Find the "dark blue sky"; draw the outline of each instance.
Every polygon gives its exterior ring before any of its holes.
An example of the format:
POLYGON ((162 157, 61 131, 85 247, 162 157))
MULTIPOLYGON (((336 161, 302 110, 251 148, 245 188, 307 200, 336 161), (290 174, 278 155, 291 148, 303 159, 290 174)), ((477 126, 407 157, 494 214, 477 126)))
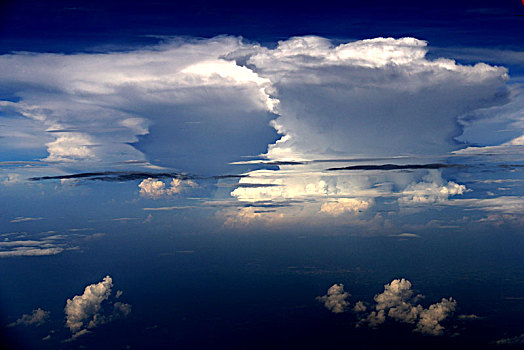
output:
POLYGON ((49 51, 73 51, 105 45, 121 45, 151 42, 144 35, 212 37, 223 34, 243 36, 248 39, 271 42, 297 35, 313 34, 332 38, 357 39, 388 35, 396 37, 411 36, 427 40, 437 46, 468 46, 513 48, 522 44, 517 39, 524 30, 524 7, 519 0, 443 1, 329 1, 315 2, 293 1, 266 1, 262 2, 242 1, 77 1, 3 1, 0 10, 0 49, 4 52, 12 50, 49 51))

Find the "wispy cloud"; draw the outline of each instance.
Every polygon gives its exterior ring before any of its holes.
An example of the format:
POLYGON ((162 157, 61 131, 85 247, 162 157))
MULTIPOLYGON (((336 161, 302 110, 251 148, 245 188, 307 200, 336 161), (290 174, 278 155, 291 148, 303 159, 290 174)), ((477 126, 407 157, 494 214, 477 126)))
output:
POLYGON ((40 217, 16 217, 9 222, 14 223, 18 223, 23 222, 36 221, 43 220, 46 218, 40 217))

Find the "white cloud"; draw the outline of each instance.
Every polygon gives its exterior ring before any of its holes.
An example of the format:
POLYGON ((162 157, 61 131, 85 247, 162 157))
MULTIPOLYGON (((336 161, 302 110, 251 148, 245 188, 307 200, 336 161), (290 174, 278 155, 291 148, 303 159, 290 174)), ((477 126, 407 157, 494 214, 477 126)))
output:
POLYGON ((166 185, 163 181, 150 178, 144 180, 137 186, 141 189, 139 192, 141 196, 156 199, 162 197, 180 193, 185 190, 189 188, 194 188, 199 186, 192 180, 182 180, 174 178, 172 180, 169 187, 166 188, 166 185))
POLYGON ((327 309, 334 313, 342 313, 346 311, 349 306, 349 302, 346 300, 349 296, 350 293, 344 292, 344 288, 343 284, 335 284, 329 288, 326 295, 317 298, 317 300, 321 301, 327 309))
POLYGON ((271 85, 269 80, 260 76, 252 70, 220 57, 241 49, 249 49, 254 45, 242 43, 239 38, 224 36, 206 40, 190 39, 175 39, 155 46, 122 52, 61 54, 39 53, 14 53, 0 56, 0 73, 3 87, 19 97, 20 101, 0 101, 0 110, 12 118, 0 132, 8 141, 1 144, 9 149, 23 149, 46 150, 49 154, 46 161, 67 162, 69 167, 80 168, 102 163, 107 166, 112 163, 133 160, 156 159, 160 164, 191 171, 190 166, 199 167, 203 156, 193 157, 197 152, 206 152, 209 169, 219 162, 226 163, 241 155, 240 148, 249 153, 260 153, 272 138, 272 132, 268 124, 270 113, 278 102, 270 96, 271 85))
POLYGON ((45 323, 49 317, 50 312, 48 311, 43 310, 40 308, 36 308, 38 309, 33 310, 31 314, 25 314, 20 317, 16 322, 9 324, 10 327, 13 326, 21 325, 26 326, 39 326, 45 323))
POLYGON ((342 215, 346 213, 357 213, 365 210, 369 208, 371 204, 369 200, 368 201, 351 198, 340 198, 325 202, 321 207, 321 212, 329 215, 336 216, 342 215))
POLYGON ((93 149, 95 145, 89 136, 79 133, 59 133, 63 135, 58 136, 55 140, 46 144, 49 155, 45 160, 50 161, 64 161, 87 160, 95 158, 95 153, 93 149))
POLYGON ((73 334, 71 340, 75 339, 79 336, 88 333, 90 329, 94 328, 100 325, 111 321, 118 317, 126 317, 131 311, 131 305, 118 302, 112 303, 109 299, 111 295, 113 286, 113 282, 110 276, 106 276, 101 282, 89 285, 85 288, 84 293, 67 300, 65 308, 66 320, 66 325, 73 334), (104 303, 113 306, 111 314, 104 310, 104 303))
POLYGON ((141 189, 140 190, 139 192, 141 196, 153 198, 157 198, 163 196, 165 193, 165 183, 159 180, 148 178, 149 179, 145 179, 137 186, 141 189))
POLYGON ((378 38, 333 46, 327 39, 310 36, 293 38, 283 41, 274 49, 261 48, 249 57, 248 62, 258 74, 271 80, 275 87, 279 115, 273 125, 284 137, 277 143, 269 147, 268 153, 269 159, 315 159, 335 156, 387 156, 405 154, 441 154, 456 148, 451 138, 457 135, 456 123, 459 116, 483 107, 490 107, 506 100, 497 100, 507 79, 506 69, 480 63, 474 66, 463 66, 450 59, 429 60, 425 58, 427 50, 425 42, 412 38, 378 38))
POLYGON ((430 170, 428 174, 423 179, 423 181, 409 184, 402 192, 398 202, 403 205, 412 205, 438 203, 447 202, 450 196, 461 195, 468 191, 464 185, 460 185, 452 181, 446 182, 443 180, 439 171, 430 170))

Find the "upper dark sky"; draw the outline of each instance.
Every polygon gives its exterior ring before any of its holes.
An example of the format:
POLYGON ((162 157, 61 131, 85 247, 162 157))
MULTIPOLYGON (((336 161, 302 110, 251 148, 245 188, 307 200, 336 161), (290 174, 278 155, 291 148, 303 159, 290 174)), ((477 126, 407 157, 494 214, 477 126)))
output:
POLYGON ((96 48, 101 45, 119 45, 147 43, 152 39, 143 36, 166 35, 211 37, 222 34, 239 35, 260 42, 273 42, 296 35, 314 34, 332 38, 359 39, 380 36, 412 36, 430 41, 435 46, 482 46, 513 47, 518 44, 518 34, 524 32, 524 7, 520 0, 438 1, 331 1, 314 2, 294 1, 266 1, 262 2, 242 1, 109 1, 39 1, 23 0, 19 1, 3 1, 0 7, 0 50, 4 52, 15 50, 38 51, 62 51, 66 52, 96 48))

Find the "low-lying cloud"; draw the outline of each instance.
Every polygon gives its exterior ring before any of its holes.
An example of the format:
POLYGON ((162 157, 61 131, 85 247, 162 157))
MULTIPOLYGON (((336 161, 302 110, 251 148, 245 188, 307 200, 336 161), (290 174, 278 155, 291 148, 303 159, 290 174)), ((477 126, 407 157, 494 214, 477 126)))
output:
MULTIPOLYGON (((66 322, 65 326, 71 331, 73 340, 82 335, 88 333, 92 329, 98 326, 112 321, 118 318, 128 316, 131 311, 131 305, 120 302, 113 302, 110 299, 112 293, 113 283, 111 276, 106 276, 101 282, 89 285, 85 288, 84 293, 67 300, 65 308, 66 322)), ((117 291, 118 297, 122 294, 117 291)))
MULTIPOLYGON (((352 310, 357 316, 359 320, 357 325, 367 325, 372 328, 377 328, 389 320, 413 325, 413 331, 426 335, 440 336, 444 334, 445 328, 441 323, 452 316, 458 303, 452 298, 442 298, 442 300, 425 308, 417 302, 423 297, 421 294, 415 295, 410 281, 403 279, 395 279, 384 286, 384 291, 374 296, 374 304, 368 304, 362 301, 356 302, 352 310)), ((349 310, 348 293, 343 291, 343 285, 334 284, 325 296, 316 298, 321 301, 327 309, 335 313, 341 313, 349 310)))

